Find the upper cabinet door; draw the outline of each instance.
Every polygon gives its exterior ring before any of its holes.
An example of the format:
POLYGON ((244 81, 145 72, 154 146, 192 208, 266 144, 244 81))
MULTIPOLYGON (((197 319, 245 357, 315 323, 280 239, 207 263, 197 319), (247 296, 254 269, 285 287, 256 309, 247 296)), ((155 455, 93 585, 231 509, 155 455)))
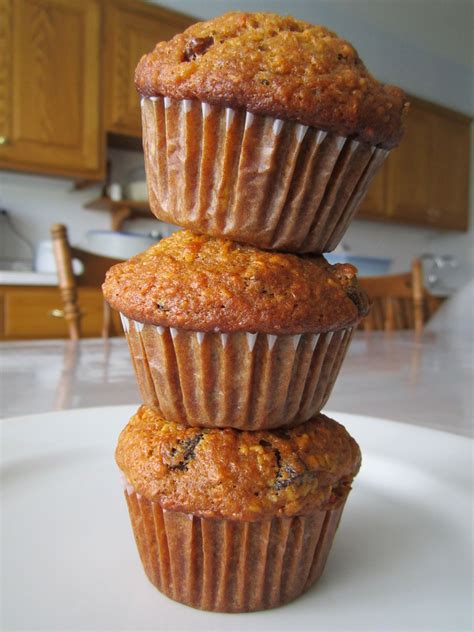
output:
POLYGON ((5 53, 0 64, 0 167, 88 178, 100 178, 103 174, 103 152, 100 129, 99 88, 100 66, 100 8, 97 0, 0 0, 5 23, 0 30, 0 47, 5 53))
POLYGON ((358 217, 368 219, 386 219, 396 222, 443 229, 466 230, 468 226, 469 180, 470 118, 456 112, 414 97, 409 97, 411 107, 407 117, 405 134, 399 147, 391 152, 370 187, 366 198, 362 201, 358 217))
POLYGON ((387 159, 387 212, 388 216, 403 222, 424 224, 430 203, 429 183, 431 178, 432 130, 431 113, 421 109, 412 107, 407 117, 405 133, 400 146, 392 151, 387 159))
POLYGON ((439 114, 434 112, 432 116, 432 139, 433 144, 432 161, 433 176, 430 185, 430 206, 428 210, 428 219, 431 224, 441 228, 467 230, 468 224, 470 137, 469 124, 464 117, 448 116, 439 114))
POLYGON ((135 69, 142 55, 151 51, 158 41, 171 39, 175 34, 181 32, 197 20, 160 7, 122 0, 108 0, 105 5, 106 40, 104 70, 105 74, 105 126, 107 131, 128 136, 141 137, 141 117, 139 97, 134 86, 134 75, 135 69))
POLYGON ((428 227, 465 230, 468 224, 468 211, 470 119, 451 110, 411 97, 411 109, 408 115, 406 132, 399 149, 395 150, 387 161, 389 189, 388 194, 389 213, 395 220, 411 222, 428 227))

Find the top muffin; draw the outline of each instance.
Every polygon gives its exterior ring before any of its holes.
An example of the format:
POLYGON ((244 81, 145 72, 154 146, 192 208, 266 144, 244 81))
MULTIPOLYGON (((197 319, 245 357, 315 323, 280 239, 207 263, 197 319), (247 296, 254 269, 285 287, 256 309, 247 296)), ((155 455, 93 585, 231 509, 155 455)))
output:
POLYGON ((368 71, 353 46, 324 27, 270 13, 249 13, 233 12, 206 22, 197 23, 168 42, 159 42, 153 52, 143 56, 136 70, 135 81, 138 91, 145 96, 163 95, 179 99, 194 99, 233 108, 244 108, 254 113, 292 120, 386 148, 395 147, 401 139, 403 114, 408 108, 405 95, 399 88, 379 83, 368 71))

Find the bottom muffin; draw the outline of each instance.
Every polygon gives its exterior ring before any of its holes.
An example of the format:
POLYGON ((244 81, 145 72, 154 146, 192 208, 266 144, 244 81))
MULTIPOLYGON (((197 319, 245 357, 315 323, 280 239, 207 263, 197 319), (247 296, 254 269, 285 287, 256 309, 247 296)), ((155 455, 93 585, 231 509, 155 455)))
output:
POLYGON ((360 452, 356 443, 340 424, 322 415, 292 429, 251 432, 193 428, 165 421, 152 409, 142 405, 121 434, 116 453, 117 462, 126 480, 126 497, 138 550, 148 578, 163 593, 175 600, 200 609, 225 612, 245 612, 272 608, 293 600, 309 588, 319 577, 323 571, 352 481, 360 466, 360 452))

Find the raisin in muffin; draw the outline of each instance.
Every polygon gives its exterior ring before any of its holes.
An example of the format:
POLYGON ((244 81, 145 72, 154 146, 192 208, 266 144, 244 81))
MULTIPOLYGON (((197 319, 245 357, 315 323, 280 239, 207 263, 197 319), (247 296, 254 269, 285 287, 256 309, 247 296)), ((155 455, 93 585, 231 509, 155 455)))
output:
POLYGON ((240 13, 236 12, 194 25, 168 42, 159 42, 153 51, 143 57, 137 67, 135 81, 142 100, 144 147, 151 207, 157 217, 185 227, 266 248, 302 252, 326 252, 335 249, 350 222, 372 178, 390 150, 400 142, 407 105, 405 94, 397 87, 380 84, 366 68, 353 46, 326 28, 270 13, 240 13))
POLYGON ((144 403, 157 408, 167 419, 204 427, 232 427, 252 430, 301 423, 320 411, 329 397, 355 327, 368 310, 368 299, 358 285, 354 268, 347 264, 331 265, 322 257, 305 257, 265 251, 226 240, 180 231, 126 262, 115 265, 108 271, 103 289, 106 300, 121 313, 144 403))
POLYGON ((361 457, 357 444, 340 424, 322 415, 290 430, 250 432, 192 428, 167 421, 151 408, 142 405, 120 436, 115 457, 125 479, 125 492, 138 550, 148 578, 158 589, 171 598, 197 608, 229 612, 253 611, 275 607, 295 598, 310 587, 322 573, 353 479, 359 470, 361 457))

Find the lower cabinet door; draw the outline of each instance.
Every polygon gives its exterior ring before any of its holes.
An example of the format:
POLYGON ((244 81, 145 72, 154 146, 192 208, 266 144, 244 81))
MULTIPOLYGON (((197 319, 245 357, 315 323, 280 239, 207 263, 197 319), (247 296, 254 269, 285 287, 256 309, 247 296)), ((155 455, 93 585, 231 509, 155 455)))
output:
MULTIPOLYGON (((34 287, 5 287, 0 290, 3 301, 3 327, 2 338, 7 339, 25 339, 68 338, 68 327, 64 317, 61 297, 58 288, 34 287)), ((81 337, 95 337, 101 335, 103 319, 103 298, 99 289, 87 288, 80 288, 79 293, 79 303, 82 314, 81 329, 81 337)), ((111 335, 117 335, 121 333, 118 315, 114 314, 111 335)))

